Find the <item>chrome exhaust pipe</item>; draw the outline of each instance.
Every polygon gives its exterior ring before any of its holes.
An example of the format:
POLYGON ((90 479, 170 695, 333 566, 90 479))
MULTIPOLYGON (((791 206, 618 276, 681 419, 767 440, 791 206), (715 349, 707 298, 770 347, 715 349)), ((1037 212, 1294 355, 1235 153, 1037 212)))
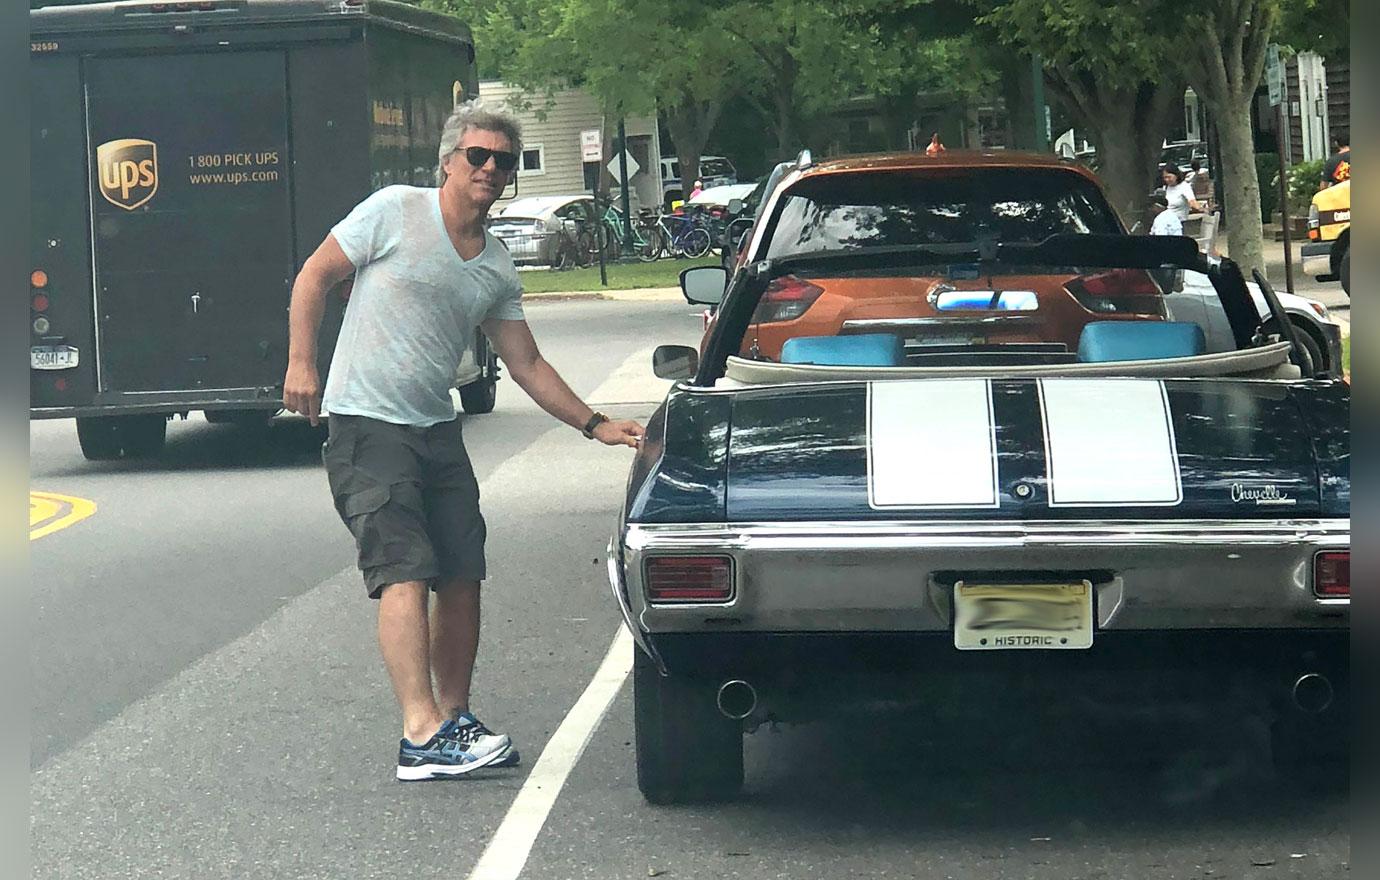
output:
POLYGON ((716 700, 718 709, 725 717, 735 720, 742 720, 753 714, 758 704, 757 692, 751 684, 745 681, 736 679, 726 681, 719 687, 716 700))
POLYGON ((1290 693, 1295 708, 1309 714, 1319 714, 1327 710, 1333 703, 1335 696, 1333 685, 1326 676, 1316 673, 1305 673, 1296 680, 1290 693))

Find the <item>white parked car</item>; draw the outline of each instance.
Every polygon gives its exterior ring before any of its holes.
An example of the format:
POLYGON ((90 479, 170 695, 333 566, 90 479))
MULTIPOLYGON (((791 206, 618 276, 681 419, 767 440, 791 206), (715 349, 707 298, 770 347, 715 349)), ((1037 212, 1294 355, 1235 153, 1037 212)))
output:
MULTIPOLYGON (((1183 290, 1166 294, 1166 304, 1172 320, 1193 322, 1200 325, 1205 333, 1208 352, 1232 351, 1236 348, 1226 314, 1207 276, 1187 270, 1184 274, 1183 290)), ((1341 374, 1341 328, 1331 317, 1326 306, 1315 300, 1277 290, 1277 295, 1296 330, 1301 331, 1300 340, 1318 370, 1334 375, 1341 374)), ((1259 314, 1263 317, 1269 313, 1268 305, 1256 282, 1248 281, 1247 286, 1259 314)))

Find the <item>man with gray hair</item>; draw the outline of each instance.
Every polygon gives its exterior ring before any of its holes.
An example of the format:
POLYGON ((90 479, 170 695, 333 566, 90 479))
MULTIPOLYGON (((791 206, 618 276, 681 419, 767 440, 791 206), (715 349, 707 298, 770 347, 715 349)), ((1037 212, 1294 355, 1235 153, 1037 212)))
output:
POLYGON ((611 421, 582 402, 540 354, 523 313, 520 281, 509 253, 485 228, 485 217, 513 175, 521 148, 520 126, 510 115, 473 102, 458 107, 445 124, 438 156, 437 189, 396 185, 374 192, 333 229, 297 275, 291 296, 289 362, 284 384, 284 406, 318 424, 322 412, 329 414, 329 436, 323 454, 335 507, 357 542, 358 561, 370 597, 378 600, 378 643, 404 718, 396 774, 401 781, 457 776, 482 767, 517 763, 510 737, 493 733, 470 712, 470 689, 480 625, 479 583, 485 578, 485 530, 476 482, 450 392, 461 358, 481 327, 513 378, 547 413, 607 445, 638 446, 643 430, 635 421, 611 421), (354 281, 323 395, 316 365, 318 332, 328 292, 353 274, 354 281))

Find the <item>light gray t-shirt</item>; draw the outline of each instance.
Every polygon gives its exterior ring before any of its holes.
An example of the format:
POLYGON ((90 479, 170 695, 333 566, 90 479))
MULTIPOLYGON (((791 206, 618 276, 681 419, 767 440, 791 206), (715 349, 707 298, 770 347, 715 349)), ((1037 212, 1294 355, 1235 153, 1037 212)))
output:
POLYGON ((473 343, 478 325, 487 319, 522 320, 521 285, 509 251, 487 231, 483 251, 472 260, 462 260, 445 231, 437 189, 395 185, 374 192, 331 231, 357 272, 332 360, 322 405, 327 413, 364 416, 396 424, 427 426, 451 420, 457 416, 450 394, 462 355, 473 343))

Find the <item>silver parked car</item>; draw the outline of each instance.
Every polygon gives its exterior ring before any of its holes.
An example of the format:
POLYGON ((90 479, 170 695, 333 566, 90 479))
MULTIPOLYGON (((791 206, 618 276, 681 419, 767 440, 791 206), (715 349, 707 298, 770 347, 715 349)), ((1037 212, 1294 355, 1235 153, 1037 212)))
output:
POLYGON ((580 247, 580 234, 592 229, 597 215, 593 198, 589 194, 522 197, 500 208, 489 217, 488 228, 508 249, 517 265, 537 265, 566 268, 588 262, 589 247, 580 247))

